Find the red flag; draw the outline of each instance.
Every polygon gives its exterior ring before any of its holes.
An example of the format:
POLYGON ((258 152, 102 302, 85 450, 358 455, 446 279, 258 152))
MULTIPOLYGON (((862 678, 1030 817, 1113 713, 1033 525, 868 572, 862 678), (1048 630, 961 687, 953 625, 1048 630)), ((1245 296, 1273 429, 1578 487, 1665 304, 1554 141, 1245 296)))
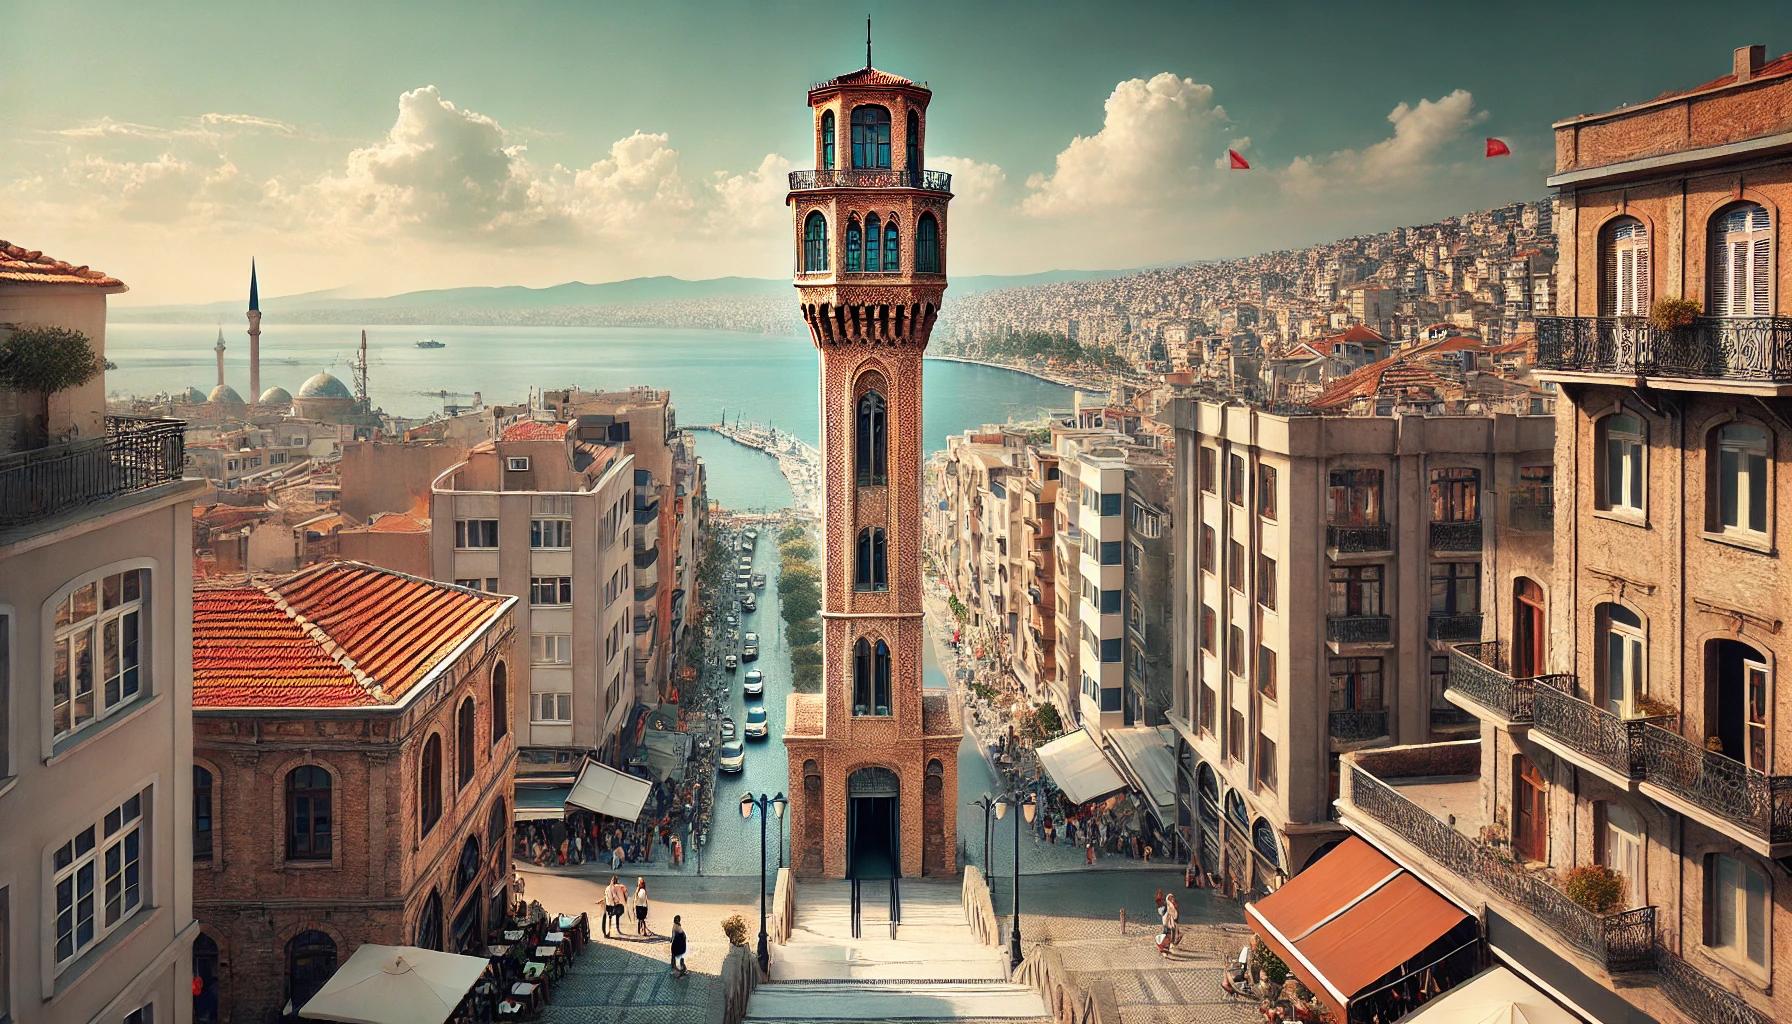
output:
POLYGON ((1490 137, 1485 139, 1485 156, 1490 158, 1510 155, 1511 151, 1506 143, 1499 139, 1490 137))
POLYGON ((1239 153, 1229 148, 1227 151, 1230 162, 1230 169, 1250 169, 1250 164, 1239 153))

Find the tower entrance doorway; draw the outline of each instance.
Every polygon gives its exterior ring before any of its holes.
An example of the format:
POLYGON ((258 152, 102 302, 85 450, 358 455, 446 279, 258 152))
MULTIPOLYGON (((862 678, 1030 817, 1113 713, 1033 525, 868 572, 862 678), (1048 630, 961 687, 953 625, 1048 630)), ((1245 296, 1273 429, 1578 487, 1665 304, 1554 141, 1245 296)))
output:
POLYGON ((899 781, 896 773, 884 767, 866 767, 853 772, 848 781, 847 834, 847 877, 866 879, 895 877, 900 871, 899 834, 899 781))

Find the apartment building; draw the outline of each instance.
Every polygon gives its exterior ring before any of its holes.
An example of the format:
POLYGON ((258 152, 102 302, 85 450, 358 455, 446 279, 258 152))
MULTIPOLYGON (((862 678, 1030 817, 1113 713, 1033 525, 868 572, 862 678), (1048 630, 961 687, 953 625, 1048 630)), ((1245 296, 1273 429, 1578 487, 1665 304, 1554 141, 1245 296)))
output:
POLYGON ((972 655, 981 650, 984 661, 1010 668, 1016 667, 1022 605, 1028 600, 1023 581, 1024 523, 1021 516, 1024 479, 1019 463, 1025 451, 1025 432, 994 426, 948 438, 936 475, 945 505, 945 527, 938 550, 948 590, 967 610, 961 637, 972 655))
POLYGON ((633 663, 639 652, 637 588, 655 563, 638 552, 632 538, 653 524, 639 525, 635 459, 615 441, 609 424, 522 418, 500 424, 498 438, 471 447, 464 459, 438 476, 432 487, 430 544, 434 578, 475 589, 527 598, 517 609, 517 633, 527 637, 528 655, 512 667, 516 695, 511 711, 523 772, 537 765, 572 765, 586 752, 613 766, 622 754, 623 726, 635 702, 633 663))
POLYGON ((1178 732, 1178 797, 1187 840, 1207 869, 1246 888, 1272 888, 1325 852, 1345 834, 1331 813, 1341 755, 1352 750, 1466 734, 1476 722, 1444 699, 1445 643, 1480 639, 1484 624, 1511 616, 1512 579, 1547 580, 1550 561, 1548 509, 1555 423, 1551 417, 1484 412, 1466 402, 1437 402, 1428 397, 1413 404, 1366 402, 1367 415, 1276 414, 1245 404, 1181 398, 1174 403, 1174 704, 1169 717, 1178 732))
POLYGON ((1026 602, 1021 606, 1022 626, 1018 636, 1016 671, 1028 691, 1050 701, 1065 716, 1073 705, 1068 688, 1062 688, 1056 674, 1056 558, 1053 550, 1055 511, 1061 490, 1061 471, 1056 453, 1029 445, 1022 455, 1021 519, 1024 530, 1018 541, 1024 561, 1021 571, 1026 602))
POLYGON ((1698 87, 1556 123, 1557 223, 1562 242, 1555 315, 1537 318, 1537 376, 1559 387, 1555 572, 1514 591, 1513 616, 1486 620, 1482 634, 1448 654, 1447 697, 1480 720, 1477 740, 1348 755, 1339 809, 1349 827, 1481 916, 1491 955, 1539 982, 1588 1019, 1761 1023, 1792 1019, 1786 974, 1792 955, 1792 693, 1776 679, 1792 648, 1782 627, 1791 580, 1775 533, 1782 514, 1792 514, 1792 491, 1777 482, 1778 466, 1792 463, 1792 319, 1784 315, 1792 277, 1780 216, 1792 203, 1792 54, 1768 63, 1756 45, 1735 51, 1729 73, 1698 87), (1603 870, 1616 880, 1604 900, 1572 899, 1567 880, 1603 870), (1646 316, 1665 298, 1694 303, 1663 324, 1646 316))
MULTIPOLYGON (((191 605, 193 504, 206 482, 182 479, 184 436, 180 421, 106 416, 104 375, 50 396, 0 391, 0 824, 0 1020, 29 1024, 66 1021, 191 1022, 192 949, 198 929, 192 915, 191 605)), ((52 326, 84 334, 99 359, 105 355, 107 298, 126 286, 103 274, 0 241, 0 333, 52 326)))

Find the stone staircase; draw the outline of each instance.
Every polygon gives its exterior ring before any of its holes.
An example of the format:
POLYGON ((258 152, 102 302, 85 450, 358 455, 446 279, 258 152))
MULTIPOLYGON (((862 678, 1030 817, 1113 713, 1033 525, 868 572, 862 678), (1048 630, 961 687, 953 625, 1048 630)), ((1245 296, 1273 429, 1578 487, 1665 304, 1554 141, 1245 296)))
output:
POLYGON ((851 882, 827 882, 800 885, 789 943, 772 946, 769 982, 760 986, 748 1004, 746 1021, 764 1024, 804 1021, 886 1021, 922 1022, 972 1019, 1035 1022, 1050 1020, 1043 1002, 1034 989, 1010 982, 1006 951, 977 942, 964 916, 958 884, 905 879, 900 886, 900 919, 891 938, 888 881, 865 881, 861 888, 861 935, 855 939, 851 933, 851 882))

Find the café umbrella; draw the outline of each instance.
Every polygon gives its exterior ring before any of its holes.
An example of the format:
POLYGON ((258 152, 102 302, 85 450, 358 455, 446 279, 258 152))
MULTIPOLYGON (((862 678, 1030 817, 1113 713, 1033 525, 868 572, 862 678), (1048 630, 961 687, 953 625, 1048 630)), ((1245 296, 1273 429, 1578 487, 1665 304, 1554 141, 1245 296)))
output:
POLYGON ((357 1024, 444 1024, 487 966, 487 959, 447 953, 415 947, 363 944, 298 1012, 301 1017, 357 1024))

